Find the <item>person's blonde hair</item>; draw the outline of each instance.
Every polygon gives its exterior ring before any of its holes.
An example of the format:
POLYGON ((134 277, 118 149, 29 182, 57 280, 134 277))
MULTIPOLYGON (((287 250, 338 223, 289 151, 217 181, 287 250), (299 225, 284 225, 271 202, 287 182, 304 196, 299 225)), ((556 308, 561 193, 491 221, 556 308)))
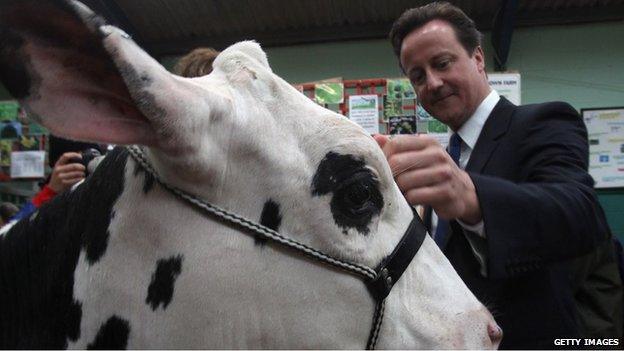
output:
POLYGON ((212 72, 212 63, 220 52, 212 48, 202 47, 193 50, 178 60, 173 69, 174 73, 181 76, 191 78, 206 75, 212 72))

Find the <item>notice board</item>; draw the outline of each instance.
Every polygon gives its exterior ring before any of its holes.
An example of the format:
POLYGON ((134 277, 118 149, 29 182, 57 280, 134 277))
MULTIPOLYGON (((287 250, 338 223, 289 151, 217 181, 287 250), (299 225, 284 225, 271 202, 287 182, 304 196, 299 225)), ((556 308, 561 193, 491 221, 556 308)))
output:
POLYGON ((609 188, 624 187, 624 107, 611 107, 607 108, 591 108, 581 109, 581 113, 584 121, 587 127, 590 153, 590 158, 589 171, 596 183, 595 188, 609 188))

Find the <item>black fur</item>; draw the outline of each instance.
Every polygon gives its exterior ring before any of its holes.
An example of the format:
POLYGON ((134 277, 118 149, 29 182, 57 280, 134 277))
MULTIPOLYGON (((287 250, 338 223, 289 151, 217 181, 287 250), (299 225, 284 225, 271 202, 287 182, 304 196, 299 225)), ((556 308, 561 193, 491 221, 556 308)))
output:
POLYGON ((179 255, 168 259, 158 259, 156 269, 152 275, 150 284, 148 288, 148 293, 145 302, 151 306, 152 310, 155 310, 161 303, 164 311, 173 298, 174 286, 175 281, 181 272, 183 256, 179 255))
POLYGON ((137 163, 135 164, 134 175, 136 176, 141 173, 145 174, 144 175, 144 179, 143 190, 144 194, 147 194, 151 189, 152 191, 153 187, 155 180, 154 176, 150 173, 145 171, 141 165, 137 163))
POLYGON ((73 192, 65 192, 42 206, 36 215, 18 222, 6 235, 0 237, 0 349, 35 348, 61 349, 67 346, 68 340, 76 340, 80 334, 81 304, 73 297, 74 274, 80 252, 83 248, 91 265, 105 254, 111 209, 123 189, 123 176, 128 155, 126 150, 118 148, 110 153, 87 180, 73 192))
POLYGON ((130 332, 130 326, 128 321, 114 315, 103 324, 95 338, 91 343, 87 345, 87 349, 91 350, 98 349, 103 349, 107 350, 116 349, 126 349, 130 332))
MULTIPOLYGON (((259 223, 277 232, 279 231, 279 227, 281 223, 282 218, 280 214, 279 204, 270 199, 264 204, 259 223)), ((256 235, 255 240, 256 244, 260 245, 264 245, 267 241, 267 239, 256 235)))
POLYGON ((312 196, 319 196, 331 193, 332 197, 330 204, 332 215, 336 224, 343 229, 343 233, 347 234, 347 229, 354 228, 362 235, 366 235, 371 231, 368 227, 374 216, 379 214, 384 204, 382 195, 379 189, 379 184, 373 173, 368 169, 363 161, 352 155, 345 155, 329 152, 320 163, 313 178, 312 187, 312 196))

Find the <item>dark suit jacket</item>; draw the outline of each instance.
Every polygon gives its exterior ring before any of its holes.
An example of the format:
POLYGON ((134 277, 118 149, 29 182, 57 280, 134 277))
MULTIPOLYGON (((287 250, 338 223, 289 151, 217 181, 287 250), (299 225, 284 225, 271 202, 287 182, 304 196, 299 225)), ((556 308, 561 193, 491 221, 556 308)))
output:
MULTIPOLYGON (((475 186, 483 216, 486 240, 479 238, 473 233, 463 231, 457 222, 451 221, 452 232, 443 248, 446 255, 469 288, 492 312, 505 333, 501 348, 554 348, 553 339, 558 338, 571 338, 585 336, 575 298, 577 284, 573 280, 576 275, 571 259, 590 254, 598 247, 610 240, 611 234, 593 188, 593 180, 588 173, 588 147, 586 127, 578 114, 570 105, 561 102, 516 106, 502 97, 484 125, 466 168, 475 186), (472 236, 486 250, 488 275, 485 279, 479 272, 479 266, 465 236, 472 236)), ((621 281, 618 296, 621 301, 621 281)))

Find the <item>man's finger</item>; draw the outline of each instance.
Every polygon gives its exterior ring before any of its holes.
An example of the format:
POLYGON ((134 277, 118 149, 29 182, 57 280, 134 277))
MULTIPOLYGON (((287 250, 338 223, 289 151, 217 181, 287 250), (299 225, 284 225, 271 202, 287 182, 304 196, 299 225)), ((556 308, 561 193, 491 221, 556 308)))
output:
POLYGON ((57 161, 55 165, 64 165, 70 163, 70 160, 75 158, 82 159, 82 155, 80 153, 72 152, 67 152, 63 154, 62 154, 60 158, 57 161))
POLYGON ((54 168, 57 173, 63 173, 75 171, 80 171, 84 172, 86 169, 83 164, 77 163, 68 163, 70 164, 58 165, 54 168))
POLYGON ((390 139, 391 138, 387 135, 379 134, 374 134, 373 137, 380 147, 381 148, 383 149, 385 145, 390 139))
POLYGON ((425 187, 432 186, 438 183, 443 180, 439 176, 440 172, 439 167, 434 168, 429 168, 413 169, 407 172, 402 173, 395 177, 395 181, 401 190, 404 191, 414 188, 420 188, 425 187))
POLYGON ((80 171, 73 171, 71 172, 64 172, 58 175, 62 179, 67 179, 83 177, 85 176, 85 173, 80 171))
POLYGON ((431 147, 420 150, 399 153, 389 156, 388 161, 394 178, 405 172, 415 169, 433 167, 442 164, 451 163, 453 162, 448 155, 443 149, 436 147, 431 147))
POLYGON ((449 202, 448 189, 444 184, 437 183, 435 185, 418 188, 412 188, 405 193, 405 196, 409 203, 413 205, 417 204, 422 205, 429 205, 433 207, 437 214, 440 212, 446 212, 443 207, 453 205, 449 202))
POLYGON ((384 147, 384 152, 386 155, 386 157, 397 153, 409 151, 414 151, 421 150, 429 146, 438 145, 439 147, 439 143, 432 138, 423 134, 416 134, 414 135, 403 135, 397 136, 393 138, 386 143, 384 147))

